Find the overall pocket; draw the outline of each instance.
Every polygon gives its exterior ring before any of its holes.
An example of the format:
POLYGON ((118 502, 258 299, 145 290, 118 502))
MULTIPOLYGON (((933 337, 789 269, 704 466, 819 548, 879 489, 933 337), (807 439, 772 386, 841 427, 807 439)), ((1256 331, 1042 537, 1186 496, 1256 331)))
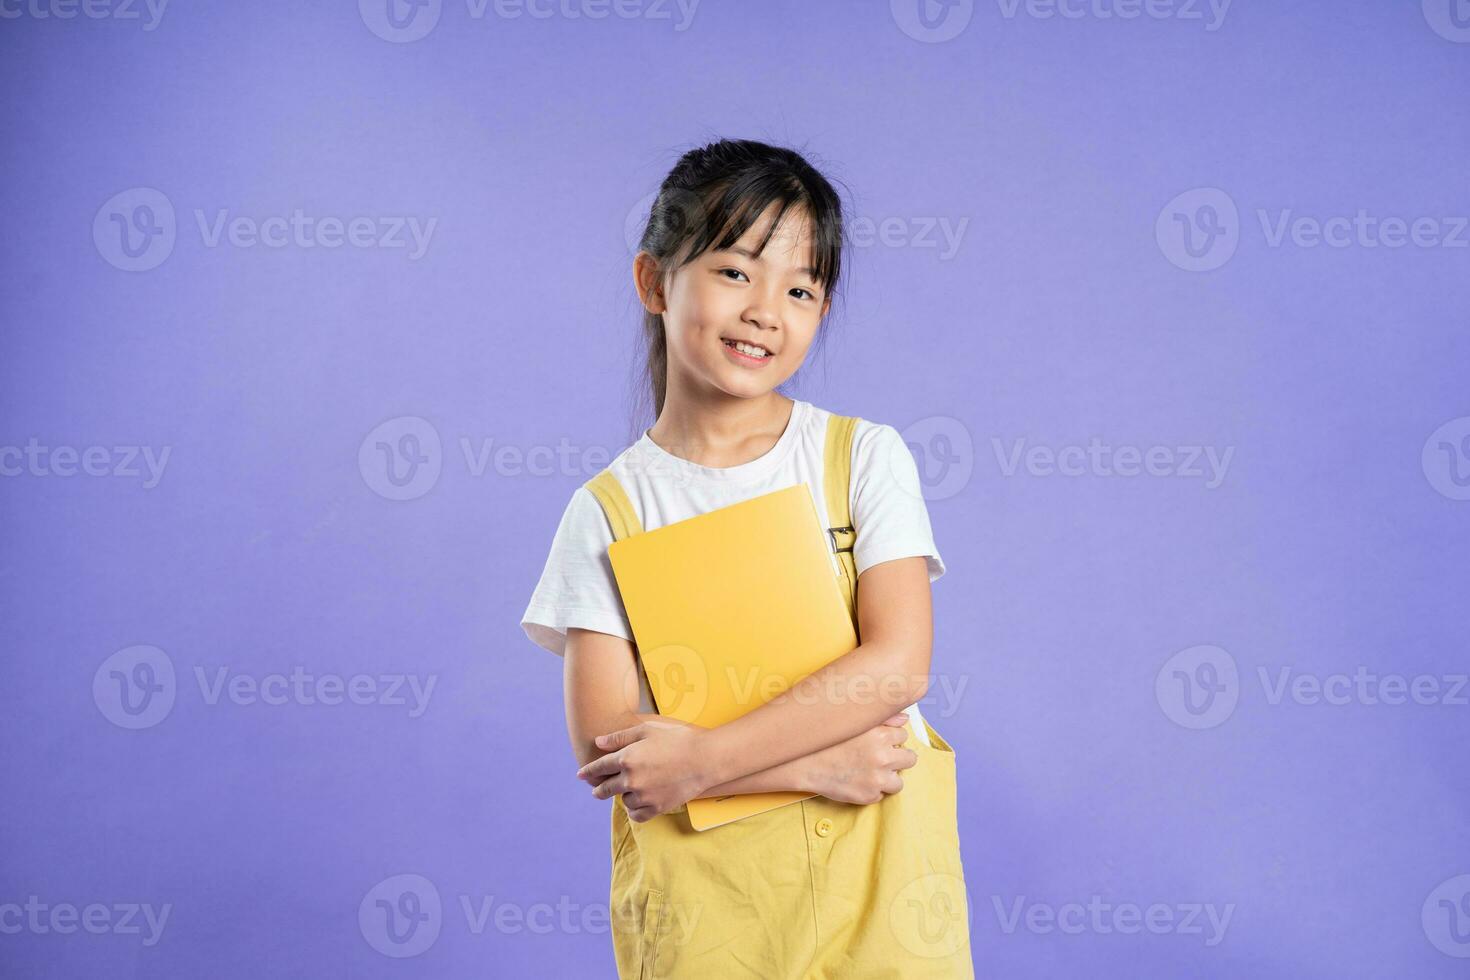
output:
POLYGON ((657 960, 662 938, 666 931, 665 924, 666 905, 662 891, 654 888, 648 888, 641 920, 639 947, 639 965, 638 980, 652 980, 656 977, 657 960))
POLYGON ((918 755, 916 765, 905 771, 905 785, 899 796, 913 792, 905 819, 918 821, 919 825, 907 829, 923 841, 925 856, 930 864, 956 874, 961 874, 958 828, 956 755, 952 746, 925 720, 930 745, 912 737, 904 743, 918 755))

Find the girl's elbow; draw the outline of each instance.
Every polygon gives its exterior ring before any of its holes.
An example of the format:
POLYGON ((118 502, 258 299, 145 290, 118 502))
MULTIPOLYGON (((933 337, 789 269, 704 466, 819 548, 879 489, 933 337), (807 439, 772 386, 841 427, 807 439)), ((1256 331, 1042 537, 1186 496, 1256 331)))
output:
POLYGON ((913 651, 909 659, 909 665, 908 676, 910 680, 909 703, 917 702, 927 694, 930 685, 931 651, 926 645, 924 648, 913 651))

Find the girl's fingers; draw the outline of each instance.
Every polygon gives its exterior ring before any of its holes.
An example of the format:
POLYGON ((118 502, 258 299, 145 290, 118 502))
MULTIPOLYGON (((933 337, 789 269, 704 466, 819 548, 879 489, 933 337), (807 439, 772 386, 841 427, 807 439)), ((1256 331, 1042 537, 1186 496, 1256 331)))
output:
POLYGON ((886 719, 883 724, 894 726, 902 726, 907 723, 908 715, 904 712, 899 712, 886 719))
POLYGON ((597 736, 594 740, 594 744, 598 747, 607 750, 614 750, 622 748, 644 737, 650 729, 649 725, 641 723, 633 726, 597 736))
POLYGON ((624 790, 627 779, 620 774, 604 780, 592 790, 592 795, 599 799, 606 799, 624 790))
POLYGON ((592 761, 582 767, 577 774, 579 778, 604 777, 621 771, 621 758, 619 752, 612 752, 592 761))

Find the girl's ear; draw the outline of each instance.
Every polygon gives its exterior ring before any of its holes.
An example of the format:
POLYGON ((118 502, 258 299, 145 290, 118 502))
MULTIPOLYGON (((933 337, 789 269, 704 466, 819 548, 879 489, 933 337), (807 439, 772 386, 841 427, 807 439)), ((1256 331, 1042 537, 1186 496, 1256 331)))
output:
POLYGON ((660 281, 658 261, 646 251, 640 251, 634 261, 634 285, 638 290, 638 299, 650 313, 663 313, 663 285, 660 281))
POLYGON ((634 261, 634 277, 640 300, 648 312, 657 314, 664 312, 664 300, 662 284, 657 261, 648 252, 640 251, 634 261))

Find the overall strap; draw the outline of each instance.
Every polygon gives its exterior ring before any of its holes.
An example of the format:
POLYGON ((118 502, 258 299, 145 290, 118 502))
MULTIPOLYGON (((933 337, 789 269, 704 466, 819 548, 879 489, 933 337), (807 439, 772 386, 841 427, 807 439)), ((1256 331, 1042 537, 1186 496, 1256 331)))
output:
POLYGON ((849 504, 852 443, 858 417, 831 414, 828 421, 824 455, 824 490, 827 514, 832 526, 826 530, 841 569, 839 583, 855 627, 857 622, 856 595, 858 577, 853 554, 856 532, 851 523, 849 504))
POLYGON ((612 529, 614 540, 620 540, 643 531, 642 525, 626 493, 610 468, 606 468, 584 484, 599 501, 612 529))
MULTIPOLYGON (((853 555, 856 532, 851 523, 849 504, 852 444, 858 417, 830 414, 825 438, 823 482, 827 515, 832 524, 826 531, 840 568, 839 585, 855 625, 857 621, 856 596, 858 576, 853 555)), ((642 532, 643 528, 629 498, 610 468, 606 468, 584 484, 600 503, 611 527, 615 541, 642 532)))

